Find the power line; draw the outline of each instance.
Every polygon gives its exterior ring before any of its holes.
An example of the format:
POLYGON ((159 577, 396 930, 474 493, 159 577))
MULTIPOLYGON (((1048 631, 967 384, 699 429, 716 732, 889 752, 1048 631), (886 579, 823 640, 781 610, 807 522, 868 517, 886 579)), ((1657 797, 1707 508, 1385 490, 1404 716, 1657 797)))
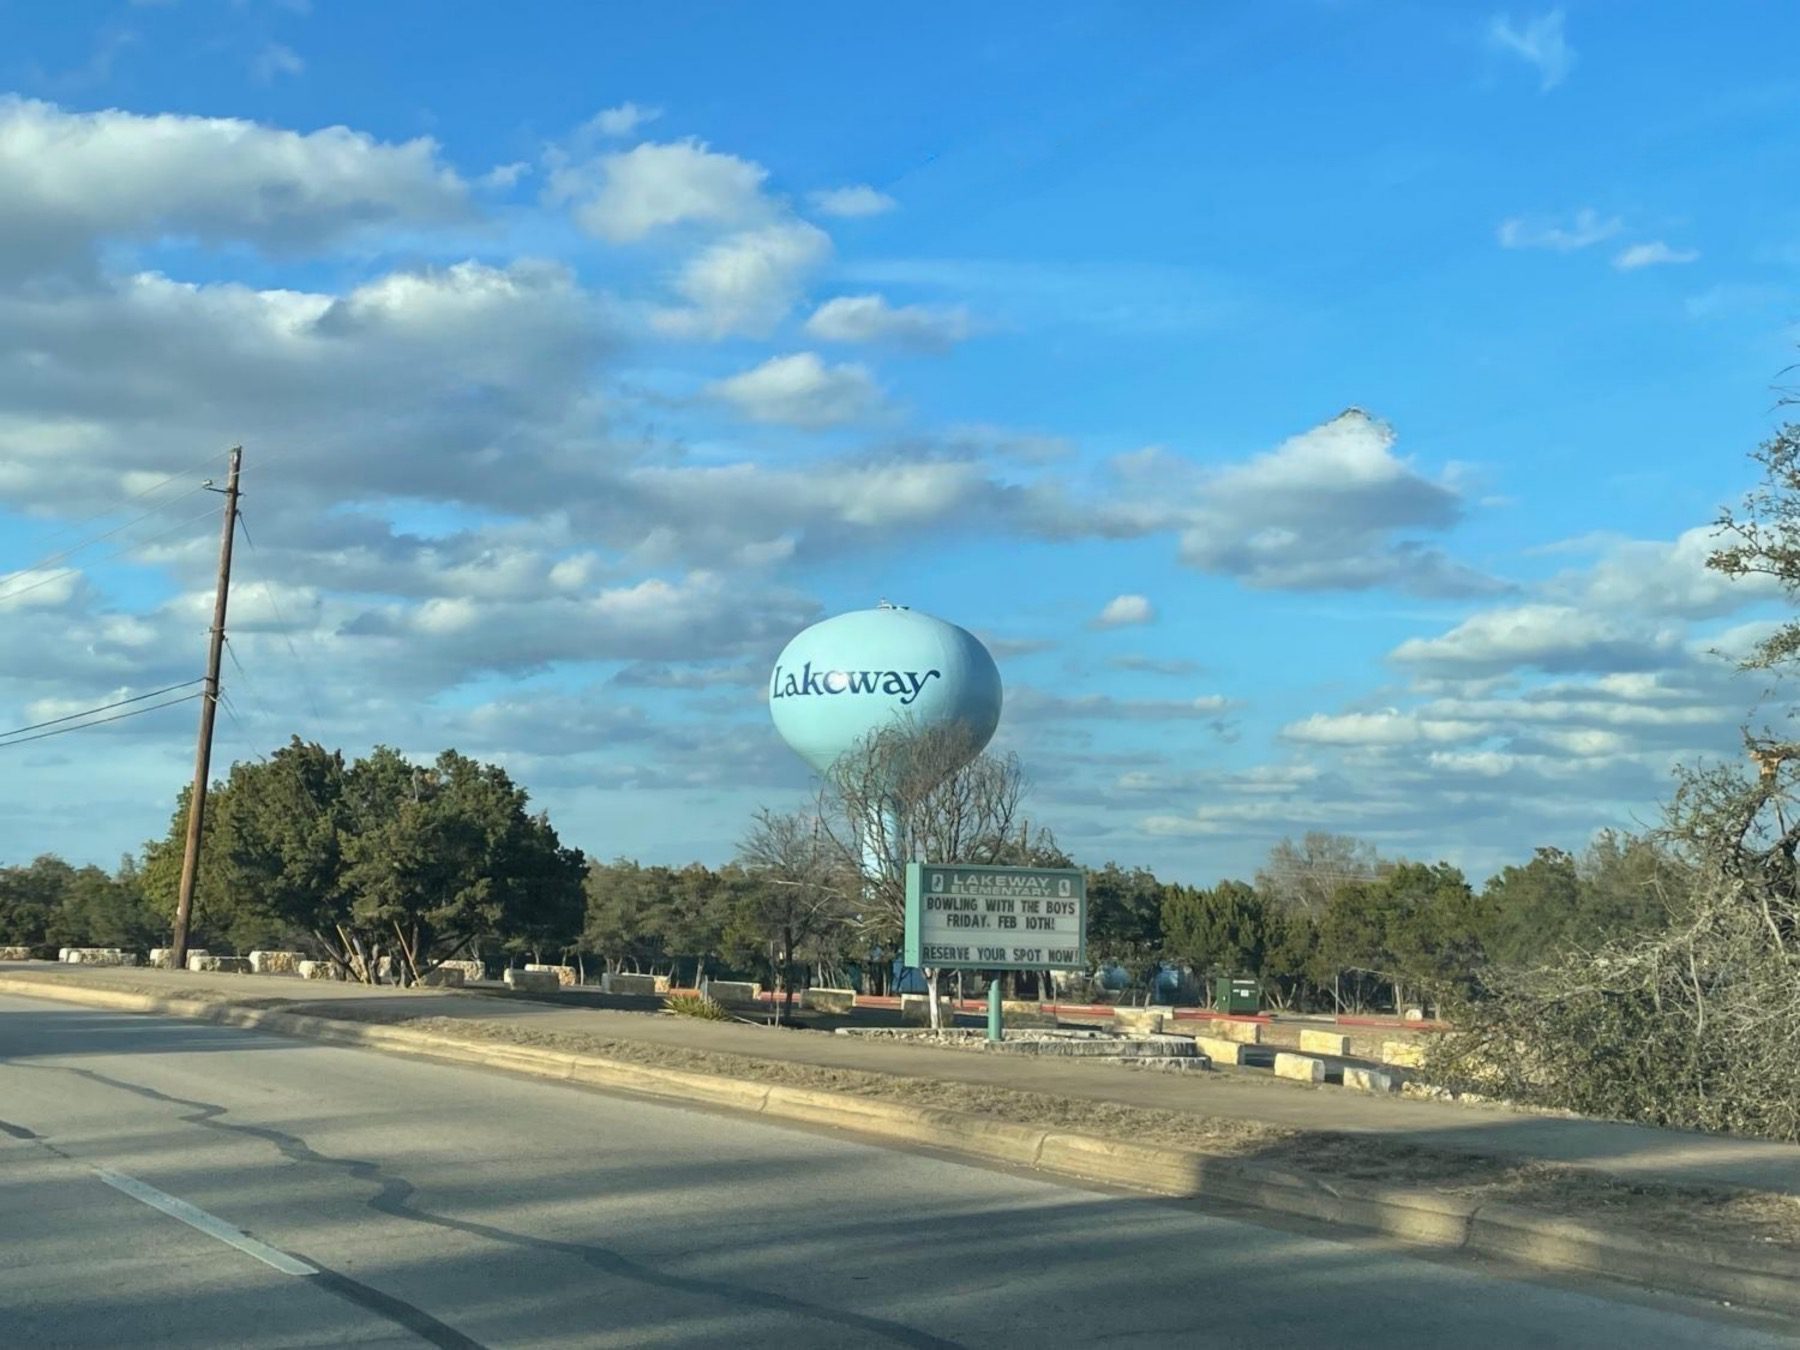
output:
MULTIPOLYGON (((145 498, 171 483, 203 468, 217 459, 225 458, 229 452, 215 452, 134 493, 116 499, 96 512, 68 524, 51 534, 48 539, 54 540, 105 517, 120 507, 145 498)), ((64 556, 86 546, 85 543, 72 546, 60 554, 51 555, 52 558, 64 556)), ((19 570, 33 570, 48 559, 19 570)), ((179 500, 189 494, 185 493, 169 501, 179 500)), ((197 485, 192 491, 201 490, 197 485)), ((104 534, 95 538, 105 538, 104 534)))
MULTIPOLYGON (((293 626, 287 618, 275 590, 265 575, 258 580, 276 615, 279 626, 278 630, 301 678, 301 684, 314 718, 315 728, 323 720, 314 691, 315 682, 309 667, 300 655, 290 635, 293 626)), ((260 551, 248 526, 244 513, 240 509, 237 516, 238 523, 252 552, 260 558, 260 551)))
POLYGON ((14 575, 30 573, 59 562, 90 546, 125 530, 160 513, 165 507, 203 490, 202 486, 197 485, 186 492, 178 495, 152 509, 58 552, 51 553, 16 571, 14 575))
POLYGON ((114 722, 205 697, 203 690, 177 698, 92 721, 41 732, 31 736, 0 742, 1 749, 114 722))
POLYGON ((23 733, 80 719, 97 713, 139 702, 202 682, 202 677, 195 677, 163 688, 75 713, 0 733, 0 742, 23 733))
MULTIPOLYGON (((210 507, 206 512, 187 518, 168 529, 142 539, 123 541, 119 546, 100 555, 93 562, 103 561, 135 548, 140 548, 156 542, 189 526, 202 519, 210 519, 214 513, 210 507)), ((30 585, 7 591, 0 591, 0 601, 11 601, 61 579, 65 573, 57 572, 39 579, 30 585)))

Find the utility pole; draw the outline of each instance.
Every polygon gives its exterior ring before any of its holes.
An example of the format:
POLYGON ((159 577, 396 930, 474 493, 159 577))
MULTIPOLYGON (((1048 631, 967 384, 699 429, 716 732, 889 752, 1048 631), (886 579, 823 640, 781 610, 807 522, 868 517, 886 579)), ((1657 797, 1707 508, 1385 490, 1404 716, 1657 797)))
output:
POLYGON ((220 688, 220 670, 224 642, 233 544, 237 514, 242 446, 230 450, 228 480, 223 492, 225 501, 212 625, 210 631, 207 670, 202 692, 196 756, 176 914, 171 946, 171 966, 178 970, 185 970, 192 903, 199 863, 215 720, 220 688))

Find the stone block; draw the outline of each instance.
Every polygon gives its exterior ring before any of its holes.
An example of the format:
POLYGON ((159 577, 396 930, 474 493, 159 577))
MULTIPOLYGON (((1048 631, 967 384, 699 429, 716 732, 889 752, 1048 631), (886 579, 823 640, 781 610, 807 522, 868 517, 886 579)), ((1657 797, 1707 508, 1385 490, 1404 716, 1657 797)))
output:
POLYGON ((0 960, 13 961, 22 961, 30 959, 31 948, 27 946, 0 946, 0 960))
MULTIPOLYGON (((754 982, 744 982, 711 980, 707 983, 706 990, 710 997, 717 1002, 728 1005, 755 1004, 758 1000, 759 986, 754 982)), ((652 986, 644 992, 655 992, 652 986)), ((644 979, 649 984, 649 977, 636 977, 644 979)))
POLYGON ((608 972, 601 976, 601 990, 609 994, 627 996, 650 997, 655 995, 655 981, 652 975, 617 973, 608 972))
POLYGON ((856 995, 854 990, 822 987, 810 987, 802 992, 802 1007, 809 1010, 838 1014, 847 1014, 855 1008, 856 995))
POLYGON ((1238 1066, 1243 1064, 1245 1047, 1242 1043, 1223 1038, 1204 1035, 1195 1038, 1199 1050, 1215 1063, 1238 1066))
POLYGON ((509 967, 503 973, 503 981, 509 989, 521 992, 554 992, 560 988, 559 982, 554 974, 545 970, 524 970, 509 967))
POLYGON ((1209 1019, 1204 1024, 1209 1035, 1243 1044, 1261 1044, 1263 1027, 1261 1023, 1228 1019, 1209 1019))
POLYGON ((266 950, 256 950, 249 954, 250 967, 254 973, 265 974, 297 974, 298 963, 305 958, 303 953, 294 951, 266 950))
POLYGON ((1302 1029, 1299 1034, 1299 1047, 1301 1051, 1343 1057, 1350 1053, 1349 1037, 1341 1034, 1317 1030, 1302 1029))
POLYGON ((481 960, 466 959, 445 961, 440 963, 438 968, 444 970, 457 970, 463 973, 464 983, 485 980, 485 964, 481 960))
POLYGON ((1172 1009, 1152 1007, 1147 1008, 1117 1007, 1113 1011, 1113 1021, 1116 1029, 1130 1034, 1149 1035, 1161 1034, 1166 1022, 1172 1022, 1172 1009))
MULTIPOLYGON (((930 1022, 930 1000, 927 994, 901 994, 900 999, 903 1024, 927 1026, 930 1022)), ((954 1004, 952 1000, 940 998, 940 1025, 949 1026, 954 1024, 954 1004)))
POLYGON ((1410 1040, 1390 1040, 1382 1043, 1379 1058, 1384 1064, 1406 1067, 1422 1067, 1424 1062, 1425 1047, 1421 1042, 1410 1040))
POLYGON ((346 978, 341 969, 331 962, 327 961, 301 960, 296 965, 296 972, 300 978, 307 980, 342 980, 346 978))
POLYGON ((526 971, 541 971, 555 974, 559 987, 575 987, 579 982, 579 974, 574 966, 526 963, 526 971))
POLYGON ((65 948, 62 959, 71 964, 111 966, 137 966, 140 960, 135 953, 116 948, 65 948))
POLYGON ((665 995, 671 992, 672 986, 672 977, 665 975, 657 975, 653 977, 654 983, 654 992, 659 995, 665 995))
POLYGON ((420 986, 427 987, 461 988, 465 982, 465 973, 462 969, 440 966, 424 973, 420 978, 420 986))
POLYGON ((1389 1073, 1373 1069, 1350 1066, 1345 1066, 1344 1071, 1343 1086, 1350 1089, 1375 1093, 1388 1093, 1396 1090, 1397 1084, 1395 1077, 1389 1073))
POLYGON ((189 955, 187 968, 190 972, 203 973, 250 973, 251 967, 248 958, 242 957, 213 956, 209 954, 194 953, 189 955))
POLYGON ((1275 1054, 1274 1071, 1276 1076, 1305 1082, 1320 1083, 1324 1081, 1324 1064, 1322 1060, 1302 1055, 1283 1052, 1275 1054))
POLYGON ((1404 1010, 1403 1021, 1411 1023, 1417 1023, 1426 1020, 1423 1007, 1409 1007, 1404 1010))

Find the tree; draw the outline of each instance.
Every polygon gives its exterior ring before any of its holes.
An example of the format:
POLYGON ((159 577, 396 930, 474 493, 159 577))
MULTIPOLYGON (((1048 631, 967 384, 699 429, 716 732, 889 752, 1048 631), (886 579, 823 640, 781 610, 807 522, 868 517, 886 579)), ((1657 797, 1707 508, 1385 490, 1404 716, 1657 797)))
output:
POLYGON ((1267 860, 1254 879, 1257 891, 1276 904, 1316 919, 1323 913, 1333 894, 1343 885, 1375 879, 1386 866, 1377 855, 1373 845, 1352 836, 1313 831, 1307 833, 1299 843, 1285 837, 1272 848, 1267 860))
POLYGON ((1130 988, 1143 988, 1146 1002, 1151 998, 1154 974, 1161 964, 1163 952, 1163 887, 1152 872, 1139 866, 1128 871, 1109 861, 1104 867, 1087 873, 1088 947, 1090 958, 1103 965, 1116 965, 1127 973, 1130 988))
POLYGON ((1209 889, 1173 885, 1164 888, 1161 917, 1164 954, 1184 962, 1202 978, 1211 970, 1226 974, 1244 973, 1260 976, 1264 973, 1267 932, 1266 907, 1262 897, 1250 884, 1228 879, 1209 889))
POLYGON ((344 785, 351 831, 343 843, 343 885, 350 897, 347 935, 365 962, 373 945, 395 941, 407 977, 416 980, 441 961, 471 949, 482 938, 560 934, 566 942, 580 922, 584 861, 578 851, 563 847, 544 814, 527 814, 528 797, 502 769, 446 750, 428 767, 413 765, 389 747, 379 747, 347 772, 344 785))
MULTIPOLYGON (((1746 495, 1739 511, 1723 510, 1715 523, 1728 542, 1708 556, 1707 566, 1727 577, 1740 578, 1771 577, 1791 599, 1800 596, 1800 423, 1786 423, 1750 457, 1763 469, 1763 482, 1746 495)), ((1790 619, 1756 644, 1744 665, 1753 668, 1780 668, 1791 664, 1800 653, 1800 619, 1790 619)))
POLYGON ((603 958, 608 970, 617 973, 629 968, 635 972, 653 966, 665 956, 664 930, 668 920, 665 903, 666 869, 643 867, 623 857, 608 865, 588 859, 583 879, 584 917, 578 947, 603 958))
POLYGON ((727 948, 740 958, 763 957, 767 962, 778 1022, 784 1009, 791 1010, 796 963, 821 948, 843 939, 852 925, 858 873, 847 869, 839 851, 817 817, 806 812, 778 813, 759 810, 739 849, 739 870, 728 878, 731 895, 724 936, 727 948))
POLYGON ((1354 976, 1350 984, 1352 1006, 1360 1006, 1374 976, 1376 986, 1391 985, 1396 1004, 1402 1003, 1406 986, 1440 999, 1453 991, 1467 991, 1484 960, 1479 937, 1479 914, 1471 891, 1461 871, 1448 864, 1397 863, 1377 879, 1341 886, 1331 897, 1319 922, 1319 948, 1314 971, 1323 979, 1345 972, 1354 976))
POLYGON ((18 945, 37 946, 49 943, 48 931, 76 870, 62 858, 46 854, 38 857, 30 865, 0 868, 0 945, 18 945))
MULTIPOLYGON (((860 877, 860 897, 852 913, 866 952, 896 951, 904 934, 905 865, 912 860, 993 864, 1012 851, 1026 784, 1017 756, 980 753, 969 731, 960 722, 925 727, 899 721, 871 733, 837 760, 823 779, 812 826, 831 858, 833 875, 860 877)), ((938 972, 926 969, 933 1027, 938 1021, 938 972)), ((1054 849, 1054 841, 1040 830, 1036 847, 1054 849)))

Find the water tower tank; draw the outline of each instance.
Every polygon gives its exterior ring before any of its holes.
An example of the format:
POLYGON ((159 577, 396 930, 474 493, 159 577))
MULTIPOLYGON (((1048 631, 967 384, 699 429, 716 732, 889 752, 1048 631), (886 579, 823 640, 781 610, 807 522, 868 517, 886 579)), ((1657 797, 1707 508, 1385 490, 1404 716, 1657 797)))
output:
POLYGON ((809 627, 789 642, 770 677, 770 709, 776 728, 788 745, 818 772, 825 773, 838 758, 875 731, 899 721, 924 729, 959 722, 967 728, 976 754, 986 745, 998 724, 1003 696, 996 663, 981 642, 965 629, 929 615, 884 604, 877 608, 842 614, 809 627))

